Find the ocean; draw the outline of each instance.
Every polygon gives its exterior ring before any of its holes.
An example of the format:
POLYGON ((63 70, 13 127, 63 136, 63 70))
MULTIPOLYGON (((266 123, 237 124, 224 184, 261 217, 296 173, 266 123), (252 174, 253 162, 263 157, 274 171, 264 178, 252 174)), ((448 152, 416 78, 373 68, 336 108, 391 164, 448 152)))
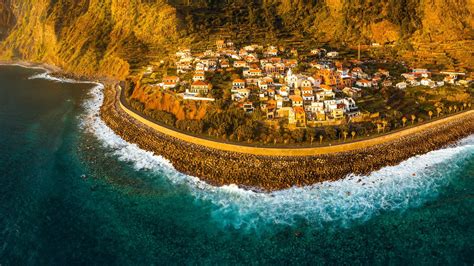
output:
POLYGON ((460 141, 457 145, 412 158, 396 166, 384 168, 367 176, 349 176, 343 180, 270 193, 258 193, 241 189, 236 186, 213 187, 196 178, 179 173, 163 157, 141 150, 137 146, 124 141, 107 127, 98 116, 102 99, 101 84, 75 83, 50 77, 44 70, 0 65, 0 265, 54 265, 75 264, 110 265, 191 264, 414 264, 474 265, 474 135, 460 141))

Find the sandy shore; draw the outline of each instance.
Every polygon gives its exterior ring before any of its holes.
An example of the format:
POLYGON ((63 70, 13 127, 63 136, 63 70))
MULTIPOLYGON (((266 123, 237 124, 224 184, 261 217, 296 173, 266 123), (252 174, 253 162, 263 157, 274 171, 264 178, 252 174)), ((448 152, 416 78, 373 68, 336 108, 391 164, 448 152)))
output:
POLYGON ((176 169, 181 172, 198 177, 214 185, 221 185, 236 184, 242 187, 268 191, 278 190, 296 186, 304 186, 324 181, 341 179, 351 173, 364 175, 386 166, 395 165, 413 156, 424 154, 430 151, 442 148, 474 133, 474 111, 466 112, 461 115, 449 117, 442 122, 432 123, 411 132, 405 132, 370 146, 340 152, 294 157, 256 155, 215 149, 185 141, 163 133, 145 125, 124 111, 121 107, 118 99, 119 95, 117 90, 109 86, 105 90, 104 104, 101 109, 101 117, 115 132, 127 141, 137 144, 141 148, 163 156, 172 162, 176 169))

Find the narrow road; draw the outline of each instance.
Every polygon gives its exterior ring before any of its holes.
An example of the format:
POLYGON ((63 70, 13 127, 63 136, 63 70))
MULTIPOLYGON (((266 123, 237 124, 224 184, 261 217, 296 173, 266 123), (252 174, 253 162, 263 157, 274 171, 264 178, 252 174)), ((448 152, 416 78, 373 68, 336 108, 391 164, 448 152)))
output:
POLYGON ((413 127, 376 137, 359 141, 340 144, 331 146, 308 148, 286 148, 258 147, 246 146, 215 141, 194 136, 177 131, 167 127, 162 126, 150 120, 128 107, 122 102, 121 91, 119 87, 116 99, 120 108, 131 117, 143 124, 161 133, 196 145, 200 145, 209 148, 225 151, 264 156, 281 156, 290 157, 307 156, 327 154, 349 151, 366 148, 392 141, 414 134, 418 133, 436 126, 441 125, 456 119, 472 116, 470 121, 474 121, 474 110, 467 111, 413 127))

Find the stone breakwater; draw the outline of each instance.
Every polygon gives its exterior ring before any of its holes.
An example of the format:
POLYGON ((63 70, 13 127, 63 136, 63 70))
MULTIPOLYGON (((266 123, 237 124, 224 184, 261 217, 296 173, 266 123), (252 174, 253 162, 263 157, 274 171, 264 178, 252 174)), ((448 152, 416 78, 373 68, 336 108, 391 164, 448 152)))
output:
POLYGON ((474 116, 472 112, 460 117, 454 117, 441 124, 434 125, 421 132, 373 146, 345 152, 300 157, 264 156, 217 150, 200 145, 192 144, 164 134, 144 125, 124 112, 118 103, 118 92, 109 85, 104 92, 104 102, 101 108, 101 117, 106 124, 126 141, 137 144, 141 148, 162 156, 169 160, 177 170, 183 173, 197 177, 213 185, 219 186, 223 185, 236 184, 241 187, 264 191, 271 191, 284 189, 294 186, 305 186, 325 181, 334 181, 345 177, 350 174, 365 175, 387 166, 396 165, 408 158, 442 148, 474 133, 474 116))

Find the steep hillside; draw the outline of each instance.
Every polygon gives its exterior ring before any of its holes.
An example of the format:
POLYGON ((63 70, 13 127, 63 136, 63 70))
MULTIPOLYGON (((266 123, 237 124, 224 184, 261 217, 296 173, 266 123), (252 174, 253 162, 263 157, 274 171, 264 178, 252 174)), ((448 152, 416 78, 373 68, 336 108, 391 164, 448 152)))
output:
POLYGON ((14 0, 4 0, 0 5, 0 59, 23 59, 54 64, 78 75, 124 77, 133 69, 162 57, 179 46, 189 46, 202 49, 213 43, 215 39, 225 36, 232 37, 235 42, 274 42, 304 47, 324 42, 352 44, 361 43, 391 43, 404 44, 396 47, 401 55, 417 56, 412 47, 425 49, 419 56, 430 57, 430 53, 438 53, 431 62, 443 61, 452 66, 471 66, 473 58, 472 49, 474 37, 474 2, 469 0, 276 0, 231 1, 205 0, 40 0, 33 1, 14 0))
POLYGON ((49 63, 57 65, 68 71, 81 75, 94 76, 111 76, 117 78, 124 78, 128 73, 131 65, 136 66, 141 64, 143 57, 152 49, 166 49, 178 39, 176 30, 179 23, 175 15, 175 9, 161 1, 120 0, 79 0, 75 1, 65 0, 40 0, 34 1, 10 0, 10 9, 16 21, 15 25, 8 36, 0 46, 3 59, 16 58, 49 63))
POLYGON ((7 37, 8 34, 14 24, 14 17, 8 4, 9 3, 0 2, 0 40, 2 40, 7 37))

